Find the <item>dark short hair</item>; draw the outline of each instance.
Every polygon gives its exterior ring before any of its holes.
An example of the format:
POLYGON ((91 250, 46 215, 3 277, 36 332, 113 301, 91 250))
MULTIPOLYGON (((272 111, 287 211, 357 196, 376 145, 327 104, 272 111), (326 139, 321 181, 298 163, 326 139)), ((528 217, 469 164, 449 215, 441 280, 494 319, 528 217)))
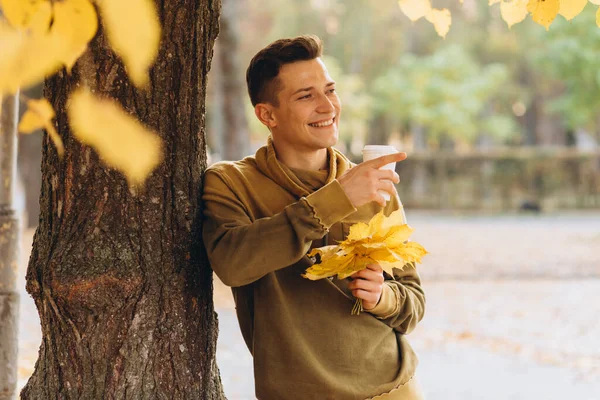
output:
POLYGON ((323 47, 322 42, 319 37, 312 35, 304 35, 292 38, 280 39, 270 44, 258 52, 252 59, 246 73, 246 78, 249 95, 253 106, 259 103, 263 103, 268 102, 276 106, 279 105, 277 95, 281 88, 281 84, 278 78, 279 71, 283 65, 299 61, 316 59, 322 55, 323 47))

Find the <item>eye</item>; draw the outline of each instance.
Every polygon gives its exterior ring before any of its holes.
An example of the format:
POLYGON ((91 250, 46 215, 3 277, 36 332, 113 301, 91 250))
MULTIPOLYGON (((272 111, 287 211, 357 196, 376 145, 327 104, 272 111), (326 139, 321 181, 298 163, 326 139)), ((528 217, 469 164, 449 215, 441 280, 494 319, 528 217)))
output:
POLYGON ((328 90, 328 93, 335 93, 336 91, 336 89, 334 88, 332 88, 328 90))
POLYGON ((299 100, 306 99, 311 97, 311 94, 308 94, 299 98, 297 99, 299 100))

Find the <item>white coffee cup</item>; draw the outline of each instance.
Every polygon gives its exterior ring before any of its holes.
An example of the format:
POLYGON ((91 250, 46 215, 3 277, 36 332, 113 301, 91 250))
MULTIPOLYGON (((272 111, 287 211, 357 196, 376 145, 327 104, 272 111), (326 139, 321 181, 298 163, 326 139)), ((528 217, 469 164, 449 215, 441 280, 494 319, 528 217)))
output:
MULTIPOLYGON (((386 145, 366 145, 362 151, 363 158, 363 162, 378 158, 385 155, 398 153, 399 152, 395 147, 386 145)), ((378 169, 388 169, 394 171, 396 166, 396 161, 385 165, 378 169)), ((379 190, 378 193, 383 196, 386 201, 390 201, 390 195, 387 191, 379 190)))

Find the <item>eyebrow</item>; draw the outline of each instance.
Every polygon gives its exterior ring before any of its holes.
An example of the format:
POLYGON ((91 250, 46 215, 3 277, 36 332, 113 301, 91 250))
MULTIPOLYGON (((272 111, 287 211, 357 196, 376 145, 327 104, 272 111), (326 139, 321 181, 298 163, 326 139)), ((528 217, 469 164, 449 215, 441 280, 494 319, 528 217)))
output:
MULTIPOLYGON (((310 87, 308 87, 299 89, 292 94, 292 96, 293 96, 301 92, 305 91, 309 91, 315 88, 312 86, 310 87)), ((331 81, 333 82, 329 82, 326 86, 326 88, 331 86, 336 84, 334 83, 336 82, 331 81)))

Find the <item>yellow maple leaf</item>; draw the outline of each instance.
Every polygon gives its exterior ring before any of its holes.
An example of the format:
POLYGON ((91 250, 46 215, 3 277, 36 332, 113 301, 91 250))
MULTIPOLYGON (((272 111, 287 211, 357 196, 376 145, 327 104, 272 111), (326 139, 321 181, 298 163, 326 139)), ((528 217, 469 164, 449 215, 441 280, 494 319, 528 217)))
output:
POLYGON ((23 115, 19 124, 18 128, 21 133, 28 134, 38 129, 45 128, 49 136, 53 142, 60 156, 64 155, 64 147, 61 139, 54 127, 52 120, 55 116, 55 113, 50 103, 45 99, 36 100, 35 99, 27 101, 27 110, 23 115))
POLYGON ((111 46, 122 59, 134 84, 139 87, 145 86, 148 81, 148 72, 158 53, 161 28, 153 0, 102 0, 98 2, 101 14, 111 46))
POLYGON ((584 8, 588 1, 589 0, 560 0, 559 14, 566 18, 569 22, 571 20, 582 12, 584 8))
POLYGON ((365 237, 370 235, 371 230, 371 226, 369 224, 363 223, 356 223, 351 226, 347 237, 348 240, 358 240, 365 237))
POLYGON ((529 0, 527 7, 527 9, 532 15, 533 21, 543 26, 548 30, 550 25, 558 14, 560 5, 558 0, 529 0))
POLYGON ((399 0, 399 5, 402 12, 412 21, 416 21, 421 18, 426 16, 431 10, 431 4, 429 0, 399 0))
POLYGON ((24 33, 11 27, 0 21, 0 48, 2 52, 0 59, 0 92, 7 93, 15 93, 19 87, 25 89, 43 80, 45 76, 51 75, 61 67, 59 56, 64 50, 64 43, 48 35, 40 35, 24 33))
POLYGON ((27 105, 28 109, 23 115, 19 124, 18 128, 21 133, 31 133, 36 130, 42 128, 55 117, 55 113, 50 103, 45 99, 41 99, 39 100, 28 100, 27 105))
POLYGON ((426 15, 426 19, 433 24, 435 29, 439 36, 445 38, 450 28, 452 20, 450 11, 447 9, 433 9, 426 15))
POLYGON ((35 35, 42 35, 48 33, 49 26, 52 16, 52 5, 49 1, 44 1, 37 6, 37 11, 32 15, 27 24, 26 29, 30 30, 31 33, 35 35))
POLYGON ((413 231, 411 227, 405 224, 399 225, 393 227, 387 234, 383 241, 386 245, 392 248, 393 247, 401 243, 407 242, 409 238, 413 231))
POLYGON ((409 263, 421 262, 421 258, 428 253, 421 245, 415 242, 406 242, 414 229, 404 223, 404 212, 400 209, 385 217, 383 211, 375 215, 368 224, 362 223, 354 224, 345 240, 336 245, 313 249, 307 256, 312 257, 319 255, 320 262, 310 267, 303 276, 312 280, 316 280, 336 275, 339 279, 343 279, 365 268, 369 264, 379 264, 388 274, 393 275, 393 268, 400 268, 409 263))
POLYGON ((153 132, 147 129, 136 119, 132 117, 113 101, 94 97, 88 89, 80 89, 72 94, 68 108, 69 121, 74 134, 79 141, 94 148, 106 164, 122 172, 127 178, 130 185, 141 185, 154 168, 161 162, 161 139, 153 132))
POLYGON ((37 34, 47 32, 52 15, 52 4, 47 0, 31 0, 27 1, 19 0, 0 0, 0 9, 2 9, 3 15, 11 26, 16 29, 27 30, 37 34))
POLYGON ((507 23, 509 28, 518 23, 523 21, 529 13, 527 9, 528 0, 503 0, 500 5, 502 19, 507 23))
POLYGON ((63 41, 64 47, 60 58, 69 72, 76 61, 86 49, 89 41, 95 36, 98 26, 98 21, 96 12, 94 7, 89 0, 64 0, 59 2, 54 3, 54 19, 50 34, 57 40, 63 41))
POLYGON ((47 0, 0 0, 0 7, 2 10, 3 15, 6 19, 14 28, 23 29, 27 28, 29 26, 31 18, 37 13, 40 6, 47 8, 50 4, 47 0), (42 5, 46 3, 46 7, 42 5))
MULTIPOLYGON (((357 261, 357 258, 350 255, 333 253, 335 254, 327 256, 323 255, 320 263, 314 265, 308 269, 303 276, 308 279, 313 280, 317 280, 339 274, 343 274, 350 266, 350 269, 354 270, 354 265, 357 261)), ((314 250, 310 253, 312 257, 320 252, 314 250)))

